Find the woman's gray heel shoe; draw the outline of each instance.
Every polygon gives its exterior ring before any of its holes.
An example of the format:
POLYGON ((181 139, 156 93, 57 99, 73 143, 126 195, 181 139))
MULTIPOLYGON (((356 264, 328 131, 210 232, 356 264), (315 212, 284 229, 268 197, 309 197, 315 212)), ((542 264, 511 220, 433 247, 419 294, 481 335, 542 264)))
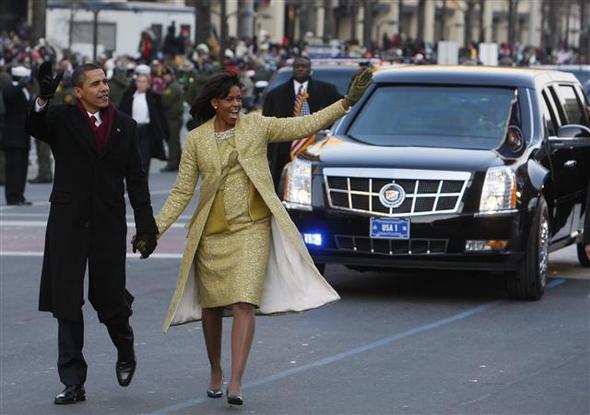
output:
POLYGON ((241 394, 241 393, 236 394, 234 395, 230 395, 228 391, 226 390, 227 397, 227 401, 229 405, 234 405, 238 406, 239 405, 243 405, 243 398, 241 394))
POLYGON ((219 389, 207 389, 207 396, 210 398, 220 398, 223 396, 223 392, 221 388, 219 389))

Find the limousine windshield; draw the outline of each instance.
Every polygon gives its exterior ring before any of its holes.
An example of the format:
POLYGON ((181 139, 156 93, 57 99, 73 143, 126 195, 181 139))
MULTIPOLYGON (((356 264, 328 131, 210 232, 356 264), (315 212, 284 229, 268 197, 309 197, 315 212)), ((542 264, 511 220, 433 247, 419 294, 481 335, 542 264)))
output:
POLYGON ((461 86, 422 86, 384 86, 375 90, 348 129, 348 135, 355 140, 374 145, 387 146, 410 146, 456 148, 495 149, 505 136, 508 123, 519 125, 519 113, 515 90, 508 88, 461 86))

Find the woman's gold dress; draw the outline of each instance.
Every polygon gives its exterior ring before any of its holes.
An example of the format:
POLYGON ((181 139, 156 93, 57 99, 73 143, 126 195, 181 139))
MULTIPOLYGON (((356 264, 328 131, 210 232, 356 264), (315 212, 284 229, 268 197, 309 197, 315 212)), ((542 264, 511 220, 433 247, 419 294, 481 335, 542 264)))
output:
POLYGON ((195 256, 200 302, 203 308, 218 307, 243 302, 259 306, 262 294, 270 243, 270 212, 264 204, 262 213, 252 214, 252 200, 260 200, 255 189, 239 162, 235 143, 234 128, 225 132, 215 134, 222 167, 223 184, 215 196, 212 209, 205 226, 204 234, 195 256))

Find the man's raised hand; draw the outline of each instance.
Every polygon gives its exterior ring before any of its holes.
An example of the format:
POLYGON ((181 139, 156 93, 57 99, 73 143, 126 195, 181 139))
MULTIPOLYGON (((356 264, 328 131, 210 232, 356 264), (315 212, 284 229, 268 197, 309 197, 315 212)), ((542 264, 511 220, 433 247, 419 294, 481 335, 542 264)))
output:
POLYGON ((53 98, 56 91, 60 83, 63 76, 64 71, 60 69, 57 73, 55 77, 53 77, 52 63, 48 61, 44 61, 40 67, 38 72, 37 79, 39 83, 40 87, 40 92, 39 96, 42 100, 47 101, 53 98))

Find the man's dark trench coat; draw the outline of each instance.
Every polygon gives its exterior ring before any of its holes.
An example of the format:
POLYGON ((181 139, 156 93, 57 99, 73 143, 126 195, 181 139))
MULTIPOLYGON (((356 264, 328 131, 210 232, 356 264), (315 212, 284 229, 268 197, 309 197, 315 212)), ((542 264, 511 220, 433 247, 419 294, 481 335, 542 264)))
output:
POLYGON ((136 122, 116 109, 109 142, 100 155, 97 150, 95 137, 86 119, 76 106, 59 105, 37 112, 31 111, 29 121, 31 135, 50 144, 55 160, 54 183, 50 198, 51 204, 46 233, 40 292, 39 310, 52 312, 56 318, 76 321, 81 318, 80 308, 83 301, 84 276, 87 263, 90 275, 89 290, 89 300, 97 311, 100 321, 104 322, 122 313, 131 313, 130 305, 133 298, 125 289, 126 236, 127 231, 124 192, 126 187, 134 213, 137 233, 158 233, 152 210, 146 175, 142 170, 137 140, 136 122))

